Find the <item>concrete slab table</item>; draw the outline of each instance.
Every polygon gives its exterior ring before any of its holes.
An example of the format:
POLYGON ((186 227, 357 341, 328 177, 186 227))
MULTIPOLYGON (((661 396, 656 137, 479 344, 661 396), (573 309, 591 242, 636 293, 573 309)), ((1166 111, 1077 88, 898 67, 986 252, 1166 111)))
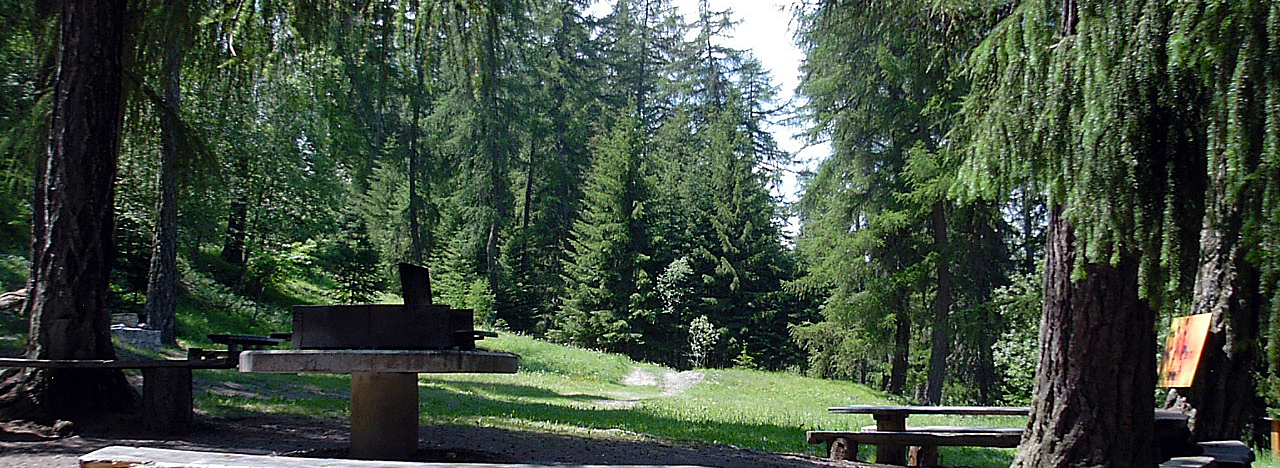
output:
POLYGON ((351 457, 367 459, 408 459, 416 452, 418 435, 418 398, 417 373, 516 373, 519 356, 511 353, 484 351, 438 350, 262 350, 242 352, 239 357, 239 372, 272 373, 318 373, 351 374, 351 457))

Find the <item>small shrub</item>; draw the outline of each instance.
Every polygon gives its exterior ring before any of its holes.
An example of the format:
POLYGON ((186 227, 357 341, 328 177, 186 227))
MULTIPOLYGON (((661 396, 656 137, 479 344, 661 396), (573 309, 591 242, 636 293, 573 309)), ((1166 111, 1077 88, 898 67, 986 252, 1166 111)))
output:
POLYGON ((1038 324, 1041 311, 1042 288, 1038 273, 1014 277, 1011 285, 997 290, 994 300, 1008 327, 997 342, 993 351, 993 358, 1003 379, 1004 389, 1002 398, 1006 404, 1027 405, 1031 399, 1039 357, 1038 324))
POLYGON ((733 368, 757 370, 761 368, 756 362, 756 360, 750 355, 745 347, 744 347, 739 354, 733 361, 733 368))
POLYGON ((698 316, 689 324, 689 362, 692 368, 701 368, 706 365, 707 359, 719 340, 722 331, 716 329, 706 316, 698 316))
POLYGON ((13 291, 24 287, 29 271, 30 265, 26 258, 16 255, 0 254, 0 290, 5 291, 13 291))

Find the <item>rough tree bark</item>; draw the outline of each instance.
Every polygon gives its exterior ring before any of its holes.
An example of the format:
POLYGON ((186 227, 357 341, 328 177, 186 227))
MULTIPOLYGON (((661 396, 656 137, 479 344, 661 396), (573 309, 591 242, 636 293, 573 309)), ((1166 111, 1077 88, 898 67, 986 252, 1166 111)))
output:
POLYGON ((146 307, 147 323, 151 328, 159 331, 163 343, 176 345, 177 253, 177 207, 179 144, 180 75, 183 50, 179 33, 171 32, 166 45, 166 53, 163 59, 164 101, 166 109, 160 112, 161 134, 161 148, 160 169, 157 175, 157 216, 149 274, 146 307))
POLYGON ((1257 201, 1252 195, 1255 184, 1248 183, 1232 197, 1227 193, 1231 188, 1227 157, 1218 157, 1212 176, 1200 240, 1200 258, 1194 289, 1191 314, 1213 313, 1203 352, 1191 387, 1172 390, 1166 402, 1166 407, 1182 409, 1192 415, 1190 425, 1195 440, 1240 439, 1249 422, 1262 416, 1250 413, 1256 406, 1254 375, 1258 351, 1259 318, 1264 300, 1259 293, 1260 272, 1247 258, 1253 248, 1242 239, 1244 210, 1256 209, 1257 201))
POLYGON ((1077 253, 1072 229, 1058 207, 1050 213, 1044 285, 1044 302, 1040 333, 1041 351, 1031 415, 1013 467, 1024 468, 1085 467, 1147 467, 1156 465, 1153 447, 1155 364, 1154 312, 1138 296, 1137 261, 1134 255, 1123 255, 1118 265, 1090 263, 1083 265, 1085 278, 1072 280, 1077 253))
POLYGON ((948 231, 945 203, 938 200, 932 208, 931 228, 934 242, 939 251, 936 268, 938 284, 935 300, 935 312, 932 326, 930 367, 928 372, 926 386, 926 402, 935 405, 941 403, 942 394, 946 376, 946 361, 950 353, 951 335, 950 331, 949 314, 952 303, 951 293, 952 283, 950 268, 950 261, 947 257, 948 231))
MULTIPOLYGON (((33 250, 26 311, 30 319, 30 333, 26 357, 42 359, 110 359, 116 357, 109 333, 108 287, 113 251, 112 241, 114 185, 122 110, 121 66, 125 31, 126 0, 69 0, 62 3, 60 58, 55 81, 48 151, 40 169, 33 204, 33 250)), ((94 413, 129 407, 137 399, 120 370, 10 369, 0 381, 0 419, 22 418, 48 422, 54 419, 81 419, 94 413)))

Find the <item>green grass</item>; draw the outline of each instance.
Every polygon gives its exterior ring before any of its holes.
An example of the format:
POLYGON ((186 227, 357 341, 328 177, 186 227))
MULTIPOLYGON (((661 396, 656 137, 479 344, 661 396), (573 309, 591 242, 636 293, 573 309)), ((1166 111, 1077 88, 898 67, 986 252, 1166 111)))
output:
MULTIPOLYGON (((423 374, 420 379, 420 417, 424 424, 471 425, 615 439, 660 441, 693 445, 722 444, 758 450, 823 455, 825 447, 807 445, 804 432, 813 429, 855 429, 873 422, 867 415, 833 415, 826 412, 827 406, 892 403, 886 395, 852 383, 815 379, 790 374, 733 369, 703 370, 706 379, 679 395, 666 395, 653 386, 625 386, 619 382, 636 367, 652 372, 671 371, 658 366, 634 362, 622 356, 549 343, 517 335, 506 334, 481 342, 486 348, 514 352, 522 356, 518 375, 455 374, 423 374)), ((347 418, 349 378, 339 375, 273 375, 239 374, 229 371, 206 371, 201 378, 230 381, 258 396, 225 396, 206 393, 197 397, 197 406, 216 416, 258 412, 332 418, 347 418)), ((993 467, 1008 466, 1012 450, 957 448, 942 451, 947 465, 993 467)), ((1022 425, 1022 418, 974 418, 913 416, 911 424, 989 425, 994 426, 1022 425)), ((861 458, 871 459, 872 447, 865 447, 861 458)))
POLYGON ((1255 468, 1280 468, 1280 459, 1274 458, 1269 447, 1254 447, 1254 450, 1257 460, 1251 465, 1255 468))
POLYGON ((0 253, 0 292, 12 291, 24 287, 29 268, 29 263, 25 257, 17 254, 0 253))

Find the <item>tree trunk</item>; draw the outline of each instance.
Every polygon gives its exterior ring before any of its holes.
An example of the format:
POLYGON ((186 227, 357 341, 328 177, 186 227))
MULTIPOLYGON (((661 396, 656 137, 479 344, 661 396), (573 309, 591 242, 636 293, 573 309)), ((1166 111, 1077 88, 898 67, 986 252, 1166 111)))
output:
MULTIPOLYGON (((112 243, 114 186, 122 110, 121 78, 126 6, 125 0, 69 1, 63 3, 60 58, 55 83, 48 152, 33 204, 33 249, 26 310, 31 322, 26 357, 42 359, 113 359, 115 355, 109 332, 108 287, 113 251, 112 243)), ((6 371, 0 385, 0 419, 80 419, 93 413, 130 407, 136 398, 120 370, 18 369, 6 371)))
POLYGON ((411 125, 409 131, 408 182, 409 198, 408 202, 410 238, 411 242, 411 256, 414 263, 420 266, 424 264, 425 250, 420 221, 421 207, 421 202, 417 185, 420 171, 419 136, 420 115, 421 111, 420 95, 423 90, 424 73, 421 49, 421 18, 415 21, 414 51, 415 79, 415 87, 410 91, 411 115, 411 125))
POLYGON ((1259 293, 1260 271, 1245 258, 1253 248, 1242 240, 1243 212, 1257 203, 1249 188, 1257 184, 1249 183, 1237 193, 1238 199, 1225 192, 1229 190, 1227 158, 1218 156, 1209 195, 1213 199, 1206 208, 1200 240, 1200 261, 1195 283, 1192 310, 1193 314, 1212 313, 1212 319, 1199 364, 1191 387, 1173 390, 1170 394, 1165 406, 1192 410, 1191 429, 1195 440, 1240 439, 1249 422, 1262 415, 1250 413, 1256 406, 1254 375, 1258 349, 1259 318, 1264 301, 1259 293))
POLYGON ((1156 463, 1153 447, 1154 367, 1154 312, 1138 297, 1136 256, 1124 254, 1117 266, 1093 263, 1082 266, 1086 277, 1077 281, 1071 280, 1077 254, 1073 233, 1058 207, 1050 213, 1044 286, 1044 303, 1040 335, 1041 351, 1031 415, 1013 467, 1024 468, 1087 467, 1151 467, 1156 463))
POLYGON ((165 110, 160 111, 161 135, 161 159, 157 182, 158 199, 157 206, 157 218, 153 242, 153 250, 150 266, 146 306, 147 322, 151 329, 159 330, 162 343, 176 345, 176 322, 175 318, 177 287, 177 227, 176 222, 179 161, 178 134, 180 130, 179 114, 180 106, 180 81, 182 46, 177 32, 171 32, 163 66, 165 110))
MULTIPOLYGON (((524 204, 522 208, 521 220, 521 228, 527 229, 530 223, 531 217, 532 190, 533 188, 533 175, 535 167, 535 152, 534 143, 530 142, 528 160, 524 188, 524 204)), ((523 257, 527 257, 527 250, 523 255, 523 257)), ((522 266, 525 261, 522 257, 522 266)))
POLYGON ((486 262, 486 272, 491 294, 498 295, 499 287, 499 231, 503 208, 503 197, 506 193, 503 183, 503 169, 502 146, 498 143, 503 139, 505 132, 500 131, 499 105, 497 96, 499 31, 498 14, 500 8, 498 2, 491 0, 485 12, 484 67, 481 83, 481 95, 485 115, 483 116, 484 138, 489 160, 487 170, 489 212, 487 217, 486 262))
POLYGON ((887 392, 897 395, 903 395, 907 376, 910 345, 910 333, 911 323, 907 301, 904 293, 901 307, 895 320, 895 338, 887 392))
POLYGON ((408 188, 409 192, 408 211, 410 238, 410 255, 415 265, 423 265, 425 250, 420 219, 421 211, 420 206, 421 202, 418 192, 417 182, 419 175, 419 156, 417 144, 418 134, 417 128, 418 122, 418 106, 414 98, 412 126, 410 133, 410 147, 408 159, 408 188))
POLYGON ((1023 264, 1023 272, 1028 273, 1034 272, 1036 259, 1035 250, 1033 240, 1033 215, 1034 211, 1033 206, 1034 202, 1031 183, 1027 182, 1021 189, 1021 221, 1023 264))
POLYGON ((935 405, 940 404, 946 377, 946 362, 950 352, 950 334, 949 313, 952 302, 951 294, 952 282, 948 253, 948 228, 944 201, 939 201, 934 204, 932 211, 932 223, 933 239, 938 252, 936 271, 938 280, 937 293, 935 299, 935 311, 931 337, 931 355, 926 387, 926 402, 935 405))
POLYGON ((248 202, 244 194, 237 194, 231 202, 224 242, 220 257, 228 263, 242 269, 246 264, 245 253, 248 202))

